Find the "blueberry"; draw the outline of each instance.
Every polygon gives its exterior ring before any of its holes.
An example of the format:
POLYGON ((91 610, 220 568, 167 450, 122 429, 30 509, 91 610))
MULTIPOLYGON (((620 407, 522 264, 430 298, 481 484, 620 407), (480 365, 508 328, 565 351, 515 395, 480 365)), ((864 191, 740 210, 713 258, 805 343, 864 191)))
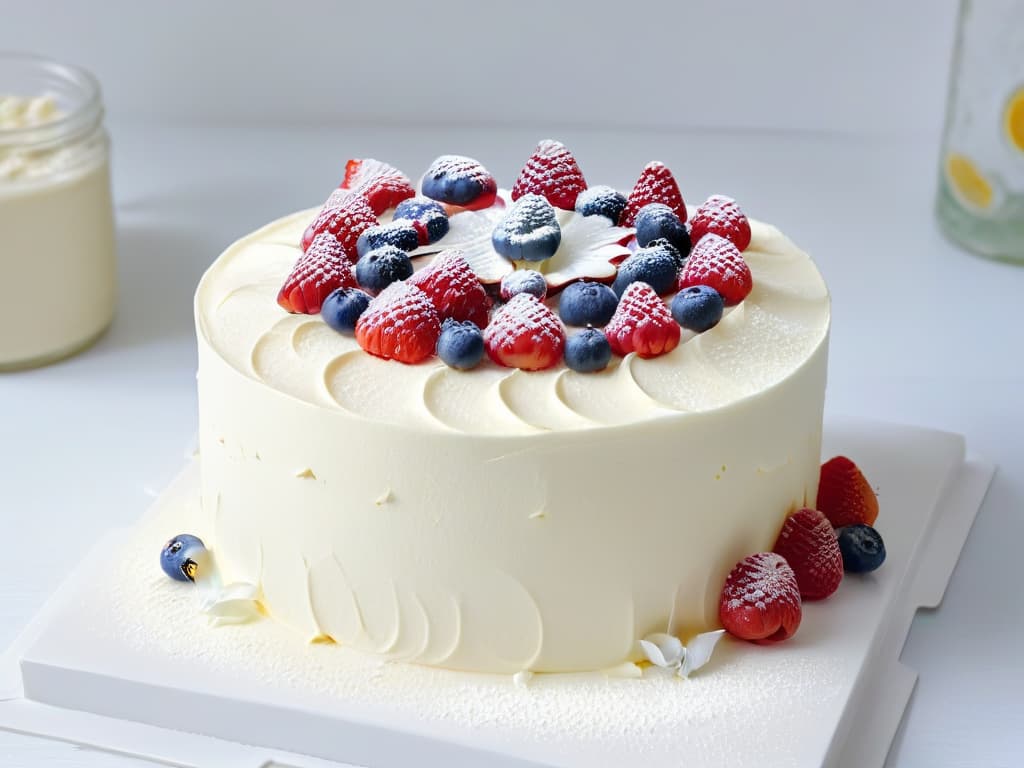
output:
POLYGON ((372 293, 378 293, 395 281, 404 280, 412 276, 414 269, 409 255, 393 245, 385 245, 368 252, 358 260, 355 270, 356 278, 360 285, 372 293))
POLYGON ((492 243, 495 250, 500 254, 510 260, 542 261, 551 258, 556 252, 561 241, 561 231, 554 208, 548 200, 537 194, 527 194, 517 200, 494 229, 492 235, 492 243))
POLYGON ((636 217, 635 223, 637 242, 641 247, 645 247, 655 240, 664 238, 685 256, 691 248, 689 232, 674 211, 669 206, 659 203, 651 203, 641 208, 636 217))
POLYGON ((425 227, 428 238, 428 244, 436 242, 445 236, 449 229, 449 222, 447 214, 443 206, 436 201, 424 196, 418 196, 413 198, 409 198, 399 203, 394 212, 394 219, 403 219, 421 223, 425 227))
POLYGON ((547 284, 546 279, 541 273, 534 270, 516 270, 502 277, 500 288, 501 298, 507 302, 515 295, 521 293, 528 293, 543 301, 547 294, 547 284))
POLYGON ((676 285, 678 269, 678 251, 666 242, 643 248, 639 248, 620 265, 618 273, 612 287, 617 295, 621 296, 628 286, 633 282, 640 281, 647 283, 660 295, 672 291, 676 285))
POLYGON ((845 571, 856 573, 863 573, 873 571, 879 567, 885 560, 886 552, 883 540, 877 531, 871 526, 864 524, 854 524, 837 529, 838 541, 841 552, 845 571))
POLYGON ((356 323, 371 301, 371 297, 363 291, 356 288, 343 287, 333 291, 323 301, 321 307, 321 315, 327 325, 338 332, 348 335, 354 334, 356 323))
POLYGON ((666 238, 660 238, 652 240, 648 243, 647 248, 667 248, 673 255, 679 268, 684 267, 689 255, 689 240, 685 241, 686 248, 685 252, 681 251, 666 238))
POLYGON ((603 215, 613 223, 617 225, 622 212, 626 206, 627 200, 625 196, 611 187, 598 185, 587 189, 578 195, 574 209, 583 216, 603 215))
POLYGON ((447 203, 460 206, 472 205, 481 207, 492 204, 496 194, 496 184, 492 175, 477 161, 471 158, 453 155, 446 155, 437 158, 428 169, 421 182, 422 192, 424 196, 447 203))
POLYGON ((610 361, 612 353, 610 345, 605 335, 601 330, 594 328, 586 328, 575 333, 566 339, 564 353, 566 365, 572 370, 580 372, 594 372, 604 370, 610 361))
POLYGON ((372 226, 363 231, 359 236, 356 244, 357 254, 361 257, 370 251, 385 245, 390 245, 404 251, 411 251, 418 247, 419 243, 418 233, 410 221, 396 220, 387 224, 372 226))
POLYGON ((195 536, 188 534, 181 534, 168 541, 164 546, 160 555, 160 562, 161 568, 167 576, 178 581, 194 581, 199 566, 205 559, 207 555, 207 550, 202 540, 195 536))
POLYGON ((469 370, 479 364, 483 357, 485 348, 483 334, 479 327, 470 321, 457 321, 453 319, 446 319, 437 343, 437 353, 441 360, 450 367, 462 370, 469 370))
POLYGON ((569 284, 563 291, 559 301, 559 315, 565 324, 575 326, 591 325, 597 327, 603 327, 612 319, 618 303, 618 297, 610 287, 600 283, 583 281, 569 284))
POLYGON ((674 318, 679 325, 686 329, 699 333, 706 331, 713 327, 721 320, 724 309, 724 302, 717 290, 705 285, 698 285, 688 287, 680 291, 673 299, 671 305, 671 311, 674 318))

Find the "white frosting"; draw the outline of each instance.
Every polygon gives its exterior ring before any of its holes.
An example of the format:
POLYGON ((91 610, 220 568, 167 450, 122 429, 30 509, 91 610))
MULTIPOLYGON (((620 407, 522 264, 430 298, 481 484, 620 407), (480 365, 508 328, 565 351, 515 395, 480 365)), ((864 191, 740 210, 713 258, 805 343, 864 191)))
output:
POLYGON ((304 632, 384 656, 453 668, 499 672, 596 670, 643 658, 638 639, 667 629, 684 637, 716 627, 718 598, 725 576, 739 558, 771 547, 785 514, 816 495, 829 321, 828 292, 812 261, 774 228, 754 221, 752 245, 744 254, 753 271, 755 290, 714 329, 653 360, 626 357, 601 374, 578 374, 563 367, 530 374, 486 364, 469 373, 450 370, 435 359, 414 367, 373 358, 315 317, 288 315, 275 304, 276 293, 299 253, 296 244, 315 210, 280 219, 232 245, 205 274, 196 295, 203 502, 226 579, 258 584, 269 615, 304 632))

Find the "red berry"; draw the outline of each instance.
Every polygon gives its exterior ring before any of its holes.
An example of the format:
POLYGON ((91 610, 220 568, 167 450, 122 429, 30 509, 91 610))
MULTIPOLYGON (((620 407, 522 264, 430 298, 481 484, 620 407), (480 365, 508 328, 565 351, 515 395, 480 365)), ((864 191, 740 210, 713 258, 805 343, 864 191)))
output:
POLYGON ((429 266, 413 275, 410 282, 418 286, 431 300, 443 319, 450 318, 460 321, 471 321, 481 329, 487 326, 491 301, 479 280, 466 261, 461 251, 450 249, 441 252, 429 266))
POLYGON ((359 235, 366 229, 379 223, 377 217, 363 196, 348 190, 337 189, 332 193, 317 216, 304 233, 302 240, 303 251, 307 249, 315 236, 325 232, 332 234, 342 244, 346 257, 354 262, 359 258, 356 246, 359 235))
POLYGON ((391 284, 372 300, 357 322, 355 334, 359 345, 370 354, 408 364, 416 364, 434 355, 441 328, 441 319, 429 297, 421 290, 407 281, 400 281, 391 284))
POLYGON ((679 280, 679 290, 696 285, 706 285, 716 290, 721 296, 726 306, 731 306, 739 303, 752 291, 753 281, 751 272, 738 248, 729 240, 714 234, 708 234, 695 243, 683 267, 679 280))
POLYGON ((318 314, 325 297, 339 287, 357 287, 352 264, 347 257, 341 243, 330 233, 324 232, 315 237, 305 252, 301 254, 280 290, 277 298, 278 304, 288 312, 299 314, 318 314))
POLYGON ((662 163, 655 161, 646 165, 627 199, 626 206, 622 212, 619 222, 620 226, 629 227, 634 226, 636 216, 640 209, 651 203, 662 203, 669 206, 682 222, 687 221, 687 210, 678 186, 670 170, 662 163))
POLYGON ((396 206, 402 200, 415 196, 416 191, 408 177, 389 164, 373 159, 351 159, 346 163, 345 176, 339 188, 349 190, 363 195, 376 215, 396 206))
POLYGON ((837 528, 860 523, 873 526, 880 512, 876 494, 861 471, 854 462, 844 456, 837 456, 822 465, 816 504, 817 509, 828 518, 833 527, 837 528))
POLYGON ((691 227, 691 242, 697 242, 706 234, 715 234, 730 240, 741 252, 749 246, 751 238, 751 230, 749 221, 734 199, 719 195, 713 195, 698 207, 690 221, 691 227))
POLYGON ((787 518, 773 548, 774 552, 784 557, 793 570, 803 599, 808 600, 825 599, 837 590, 843 576, 843 560, 835 533, 827 518, 819 511, 803 507, 787 518))
POLYGON ((614 314, 604 330, 613 352, 621 357, 633 351, 642 358, 652 358, 669 352, 678 345, 681 335, 680 327, 673 318, 666 304, 648 284, 637 281, 628 286, 620 299, 614 314))
POLYGON ((554 312, 532 294, 520 293, 496 311, 485 331, 484 338, 489 357, 499 365, 526 370, 540 370, 552 367, 561 360, 565 341, 564 327, 554 312))
POLYGON ((746 557, 735 566, 727 578, 720 598, 719 617, 725 629, 735 637, 764 644, 785 640, 797 631, 802 617, 800 592, 794 571, 781 555, 763 552, 746 557))
POLYGON ((527 194, 537 194, 543 196, 555 207, 567 210, 574 210, 577 196, 587 188, 587 184, 576 160, 570 151, 561 143, 553 140, 542 140, 521 171, 511 191, 511 196, 514 201, 527 194))

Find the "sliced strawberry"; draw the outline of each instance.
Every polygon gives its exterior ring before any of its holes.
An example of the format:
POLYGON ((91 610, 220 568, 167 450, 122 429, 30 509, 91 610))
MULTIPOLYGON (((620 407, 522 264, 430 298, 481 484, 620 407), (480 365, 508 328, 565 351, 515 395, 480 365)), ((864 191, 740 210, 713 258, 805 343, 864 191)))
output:
POLYGON ((738 563, 727 577, 720 600, 719 617, 725 629, 735 637, 763 644, 771 643, 787 639, 797 631, 802 617, 800 590, 793 570, 783 557, 777 554, 763 552, 749 556, 738 563))
POLYGON ((421 290, 407 281, 400 281, 391 284, 372 300, 357 322, 355 334, 359 345, 370 354, 408 364, 416 364, 434 355, 441 328, 441 319, 429 297, 421 290))
POLYGON ((307 249, 315 236, 325 232, 332 234, 343 246, 346 257, 354 262, 358 259, 356 244, 359 236, 364 230, 379 223, 376 215, 362 195, 351 191, 338 189, 331 194, 314 220, 306 230, 302 239, 303 250, 307 249))
POLYGON ((721 295, 726 307, 740 303, 752 291, 753 281, 750 269, 739 250, 731 241, 714 234, 708 234, 697 241, 684 265, 680 275, 679 290, 696 285, 706 285, 716 290, 721 295))
POLYGON ((415 190, 409 178, 389 164, 373 159, 351 159, 346 163, 345 176, 339 188, 353 191, 363 195, 376 215, 380 215, 386 210, 394 207, 403 200, 415 196, 415 190))
POLYGON ((843 559, 835 533, 827 518, 819 511, 804 507, 790 515, 785 522, 772 550, 785 558, 793 570, 803 599, 808 600, 824 599, 835 592, 843 577, 843 559))
POLYGON ((431 300, 443 319, 450 318, 460 321, 471 321, 481 329, 487 326, 491 302, 485 290, 460 251, 450 248, 438 254, 429 266, 413 275, 410 281, 424 291, 431 300))
POLYGON ((827 517, 833 527, 838 528, 859 523, 874 525, 880 511, 876 494, 861 471, 853 461, 844 456, 837 456, 822 464, 816 505, 818 510, 827 517))
POLYGON ((352 264, 349 260, 341 243, 330 232, 323 232, 314 238, 305 252, 301 254, 280 290, 277 298, 278 304, 288 312, 299 314, 316 314, 320 312, 321 304, 328 294, 340 287, 357 287, 352 264))
POLYGON ((751 238, 751 230, 749 221, 734 199, 720 195, 713 195, 698 207, 690 221, 691 227, 691 242, 697 242, 706 234, 715 234, 730 240, 741 252, 749 246, 751 238))
POLYGON ((561 359, 565 341, 564 327, 554 312, 532 294, 520 293, 495 312, 485 332, 484 338, 489 357, 499 365, 526 370, 542 370, 556 365, 561 359))
POLYGON ((670 207, 682 223, 687 221, 687 210, 678 186, 672 173, 663 163, 655 161, 645 166, 627 199, 627 204, 620 217, 619 224, 625 227, 634 226, 636 216, 640 209, 651 203, 661 203, 670 207))
POLYGON ((630 284, 625 290, 611 319, 604 330, 613 352, 621 356, 634 352, 642 358, 652 358, 669 352, 678 345, 681 335, 680 327, 673 318, 667 306, 650 285, 639 281, 630 284))
POLYGON ((514 201, 527 194, 537 194, 543 196, 555 207, 567 210, 574 210, 578 194, 587 189, 587 184, 576 160, 570 151, 562 143, 552 140, 542 140, 521 171, 511 191, 511 196, 514 201))

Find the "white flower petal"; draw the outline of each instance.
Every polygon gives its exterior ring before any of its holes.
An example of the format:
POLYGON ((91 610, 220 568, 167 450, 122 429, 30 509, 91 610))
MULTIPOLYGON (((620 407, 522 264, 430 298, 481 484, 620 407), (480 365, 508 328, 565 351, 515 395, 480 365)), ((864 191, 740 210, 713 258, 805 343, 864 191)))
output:
POLYGON ((685 654, 685 649, 681 641, 675 636, 663 633, 654 633, 639 641, 641 648, 649 661, 659 667, 674 668, 681 663, 685 654))
POLYGON ((618 242, 632 233, 631 229, 614 226, 603 216, 588 216, 574 215, 570 212, 562 225, 562 239, 558 250, 541 268, 549 284, 554 287, 559 287, 575 280, 586 278, 600 280, 613 278, 617 270, 610 260, 630 254, 629 250, 618 242))
POLYGON ((210 617, 214 625, 245 623, 259 617, 258 600, 258 588, 254 585, 247 583, 232 583, 216 593, 211 593, 203 601, 200 609, 210 617))
POLYGON ((698 634, 687 643, 685 650, 685 655, 678 672, 680 676, 685 677, 704 666, 709 661, 718 642, 725 633, 724 629, 698 634))
POLYGON ((445 236, 435 243, 422 246, 411 252, 410 256, 414 258, 452 248, 460 250, 472 270, 483 283, 498 283, 505 274, 513 271, 514 265, 495 251, 491 239, 492 232, 505 213, 505 208, 495 206, 481 211, 466 211, 453 215, 449 221, 449 231, 445 236))
POLYGON ((521 670, 513 675, 513 683, 518 687, 527 687, 532 679, 534 673, 529 670, 521 670))

